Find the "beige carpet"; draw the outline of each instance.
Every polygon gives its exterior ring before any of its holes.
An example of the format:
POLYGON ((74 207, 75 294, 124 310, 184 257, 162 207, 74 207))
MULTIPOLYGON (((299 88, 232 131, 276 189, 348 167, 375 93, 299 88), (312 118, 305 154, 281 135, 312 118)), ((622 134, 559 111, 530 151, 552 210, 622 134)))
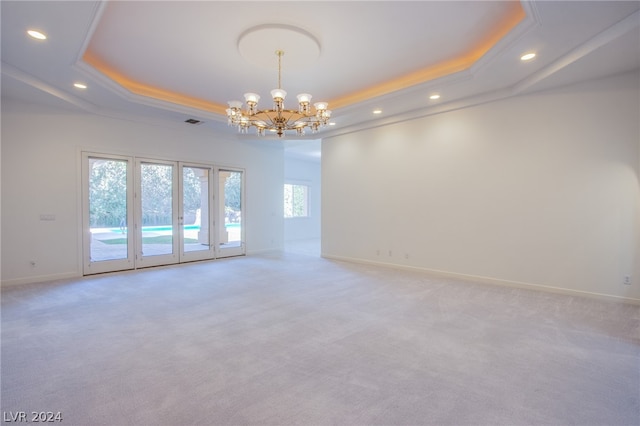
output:
POLYGON ((640 424, 640 307, 566 296, 444 279, 419 273, 331 261, 306 254, 254 256, 2 289, 2 412, 61 411, 64 425, 245 425, 636 425, 640 424))

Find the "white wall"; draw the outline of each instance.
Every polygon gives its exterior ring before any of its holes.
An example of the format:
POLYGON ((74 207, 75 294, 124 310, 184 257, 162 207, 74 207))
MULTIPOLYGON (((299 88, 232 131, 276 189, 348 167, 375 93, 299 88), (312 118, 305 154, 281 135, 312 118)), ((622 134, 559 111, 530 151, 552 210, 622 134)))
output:
POLYGON ((529 284, 640 300, 640 216, 639 161, 640 74, 634 73, 553 90, 511 98, 497 102, 344 135, 323 140, 322 175, 322 251, 324 256, 370 262, 379 262, 478 277, 515 284, 529 284), (622 285, 623 275, 633 275, 632 286, 622 285))
POLYGON ((284 171, 285 183, 301 184, 309 186, 309 217, 301 218, 284 218, 284 241, 290 241, 320 238, 321 210, 321 167, 320 162, 307 161, 295 158, 285 157, 284 164, 285 166, 284 171))
POLYGON ((209 128, 178 125, 157 126, 13 102, 3 100, 2 109, 2 284, 24 282, 81 275, 81 238, 80 151, 84 149, 92 151, 199 162, 244 168, 246 172, 245 232, 248 253, 283 248, 282 195, 283 169, 283 150, 262 144, 216 137, 209 128), (40 214, 55 214, 56 221, 39 221, 40 214), (30 265, 31 259, 37 263, 35 268, 30 265))

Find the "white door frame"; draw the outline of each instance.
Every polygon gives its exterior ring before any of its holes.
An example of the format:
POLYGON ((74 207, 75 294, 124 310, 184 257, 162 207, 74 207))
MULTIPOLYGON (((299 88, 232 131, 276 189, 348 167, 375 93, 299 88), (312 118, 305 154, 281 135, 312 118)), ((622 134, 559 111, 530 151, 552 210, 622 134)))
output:
MULTIPOLYGON (((135 269, 135 237, 133 229, 130 225, 134 223, 133 206, 134 194, 133 196, 134 169, 133 167, 134 161, 133 157, 89 152, 82 152, 81 172, 82 180, 82 210, 83 274, 87 275, 122 270, 135 269), (126 213, 126 221, 122 230, 122 235, 126 236, 127 240, 127 257, 122 259, 108 260, 95 260, 91 259, 91 244, 97 244, 91 231, 90 220, 90 203, 89 185, 90 159, 97 159, 110 161, 121 161, 126 162, 126 202, 127 206, 126 213)), ((123 238, 119 234, 118 238, 123 238)))
POLYGON ((179 217, 181 218, 180 233, 180 262, 187 262, 199 260, 214 259, 216 255, 215 246, 215 225, 214 181, 215 169, 213 165, 183 162, 179 162, 179 180, 180 196, 179 217), (184 184, 184 167, 195 168, 208 171, 206 181, 208 192, 206 199, 207 205, 206 207, 207 211, 206 218, 203 218, 202 212, 200 217, 201 223, 201 232, 206 233, 205 237, 208 242, 208 249, 204 250, 190 251, 185 251, 184 220, 185 215, 184 208, 184 196, 183 192, 184 184))
POLYGON ((144 158, 136 158, 135 165, 135 174, 136 178, 135 193, 135 220, 136 250, 136 268, 141 268, 153 266, 174 264, 179 262, 179 258, 180 240, 178 231, 182 225, 179 216, 178 162, 163 160, 144 158), (172 186, 171 190, 172 198, 171 202, 172 210, 172 217, 171 222, 172 234, 171 253, 155 254, 148 252, 144 254, 142 215, 142 166, 146 164, 153 165, 172 166, 172 186))
POLYGON ((215 179, 214 184, 218 191, 216 192, 217 198, 216 206, 217 220, 216 233, 218 237, 216 241, 216 258, 246 255, 245 232, 246 225, 245 220, 246 215, 245 210, 245 188, 246 174, 244 169, 229 167, 215 167, 215 179), (220 181, 220 176, 221 172, 230 172, 241 173, 241 188, 240 192, 241 202, 240 235, 240 241, 236 244, 228 244, 223 234, 226 230, 225 215, 225 210, 224 183, 220 181))

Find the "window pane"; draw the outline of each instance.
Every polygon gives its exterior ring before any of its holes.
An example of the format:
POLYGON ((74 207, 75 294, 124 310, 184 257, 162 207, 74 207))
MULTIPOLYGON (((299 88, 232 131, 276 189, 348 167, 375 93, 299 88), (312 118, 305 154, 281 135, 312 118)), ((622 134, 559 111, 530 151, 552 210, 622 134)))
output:
POLYGON ((284 188, 284 217, 293 217, 293 186, 285 183, 284 188))
POLYGON ((294 189, 294 194, 293 198, 294 204, 293 209, 294 207, 294 216, 306 216, 305 209, 305 205, 304 201, 305 193, 304 187, 299 185, 295 185, 293 189, 294 189))
POLYGON ((173 215, 172 201, 173 197, 173 166, 163 164, 141 163, 141 194, 142 216, 142 252, 144 256, 153 256, 173 253, 173 242, 174 232, 172 223, 173 215))
POLYGON ((209 250, 210 246, 209 235, 209 168, 204 168, 183 166, 183 223, 182 228, 183 234, 183 251, 187 252, 209 250))
POLYGON ((89 158, 89 210, 90 230, 92 237, 90 244, 90 258, 92 262, 109 260, 124 259, 128 258, 128 230, 126 221, 127 213, 127 161, 93 158, 89 158))
POLYGON ((221 205, 224 222, 221 222, 222 229, 219 229, 220 247, 225 248, 242 247, 242 187, 243 173, 238 171, 220 170, 218 173, 221 195, 220 199, 225 203, 221 205))

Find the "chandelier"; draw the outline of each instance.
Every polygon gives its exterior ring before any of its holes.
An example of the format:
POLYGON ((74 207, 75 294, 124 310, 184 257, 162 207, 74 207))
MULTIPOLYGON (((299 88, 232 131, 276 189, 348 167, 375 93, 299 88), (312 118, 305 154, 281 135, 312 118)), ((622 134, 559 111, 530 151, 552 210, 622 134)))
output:
POLYGON ((305 93, 297 95, 298 105, 298 110, 289 110, 284 108, 284 100, 287 92, 281 88, 281 63, 284 50, 276 50, 275 54, 278 56, 278 88, 271 91, 274 104, 274 109, 257 110, 257 106, 260 96, 255 93, 248 93, 244 94, 245 101, 247 108, 243 110, 241 101, 228 101, 229 107, 226 111, 229 125, 237 126, 240 133, 248 133, 248 129, 253 126, 257 129, 257 134, 263 136, 267 130, 276 133, 280 138, 289 130, 295 130, 297 135, 305 135, 305 128, 310 127, 313 133, 327 124, 331 115, 331 111, 327 109, 328 104, 324 102, 317 102, 313 104, 313 111, 310 105, 312 95, 305 93))

